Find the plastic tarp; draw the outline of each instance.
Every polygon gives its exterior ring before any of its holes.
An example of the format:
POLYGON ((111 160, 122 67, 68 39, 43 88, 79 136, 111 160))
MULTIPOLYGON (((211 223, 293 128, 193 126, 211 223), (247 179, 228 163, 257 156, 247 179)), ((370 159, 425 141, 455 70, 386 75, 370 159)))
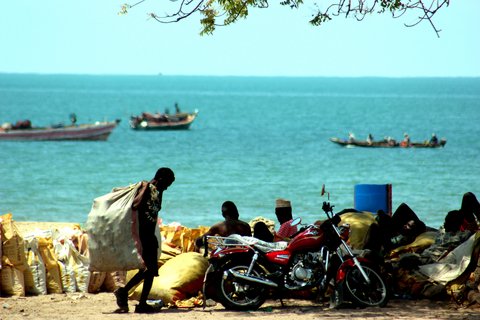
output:
POLYGON ((475 243, 477 243, 476 239, 476 235, 472 235, 469 239, 451 251, 448 255, 441 259, 436 263, 424 265, 420 266, 420 272, 430 278, 430 279, 438 282, 444 284, 457 278, 465 271, 470 262, 475 243))

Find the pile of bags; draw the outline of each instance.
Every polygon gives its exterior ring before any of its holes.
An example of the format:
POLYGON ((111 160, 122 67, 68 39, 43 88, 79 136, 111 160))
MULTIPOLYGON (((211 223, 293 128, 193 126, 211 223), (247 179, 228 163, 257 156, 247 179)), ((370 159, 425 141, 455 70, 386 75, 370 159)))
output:
POLYGON ((24 296, 28 294, 34 295, 52 293, 75 292, 87 292, 89 279, 88 258, 79 253, 79 247, 74 245, 74 241, 78 242, 83 236, 81 230, 72 228, 68 233, 57 230, 39 230, 31 234, 24 236, 20 233, 10 213, 0 217, 2 248, 0 271, 1 277, 1 295, 7 295, 24 296))
MULTIPOLYGON (((13 218, 11 213, 0 216, 0 238, 1 242, 0 251, 1 258, 0 263, 0 296, 20 296, 46 294, 83 292, 85 293, 112 292, 117 288, 124 285, 128 279, 136 273, 136 269, 100 270, 91 267, 90 260, 89 240, 86 231, 74 224, 69 227, 42 230, 38 229, 27 234, 21 234, 13 218)), ((150 295, 150 299, 162 299, 167 303, 172 303, 198 295, 198 291, 205 271, 208 266, 208 261, 201 254, 193 252, 195 238, 207 231, 206 227, 191 229, 175 224, 167 226, 159 226, 159 238, 163 240, 161 244, 161 254, 158 262, 160 267, 159 272, 160 276, 156 278, 150 295)), ((142 288, 141 284, 130 293, 131 299, 138 299, 142 288)))

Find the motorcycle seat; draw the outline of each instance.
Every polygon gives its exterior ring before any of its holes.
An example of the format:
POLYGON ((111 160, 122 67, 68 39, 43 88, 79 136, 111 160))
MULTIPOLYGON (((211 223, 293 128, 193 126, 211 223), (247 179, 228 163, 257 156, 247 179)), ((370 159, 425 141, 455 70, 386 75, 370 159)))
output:
POLYGON ((234 234, 227 237, 233 239, 242 244, 252 246, 263 252, 267 252, 274 251, 283 250, 287 247, 288 243, 288 242, 284 241, 272 242, 268 242, 258 239, 254 237, 246 236, 241 236, 237 234, 234 234))

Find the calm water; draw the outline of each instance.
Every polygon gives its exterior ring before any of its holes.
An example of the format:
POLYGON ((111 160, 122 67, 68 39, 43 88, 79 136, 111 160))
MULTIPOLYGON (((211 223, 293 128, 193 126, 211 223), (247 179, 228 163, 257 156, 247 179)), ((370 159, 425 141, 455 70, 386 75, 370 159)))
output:
POLYGON ((354 185, 360 183, 391 183, 393 191, 393 208, 406 201, 428 224, 436 227, 441 224, 447 211, 458 208, 464 192, 471 191, 480 196, 480 79, 288 78, 247 78, 225 77, 16 75, 0 74, 0 123, 28 119, 38 126, 68 121, 68 115, 75 111, 79 123, 120 118, 122 122, 106 142, 0 142, 0 213, 12 212, 16 220, 85 222, 93 199, 108 192, 114 187, 151 179, 159 166, 170 166, 175 172, 177 180, 165 194, 162 215, 165 222, 177 221, 188 226, 209 225, 221 219, 220 206, 226 199, 237 203, 242 219, 247 220, 260 215, 274 219, 274 204, 277 197, 291 199, 294 213, 307 222, 322 218, 320 188, 325 183, 337 210, 353 206, 354 185), (168 106, 172 111, 175 101, 185 110, 199 109, 199 116, 189 131, 169 132, 136 132, 128 128, 129 116, 144 111, 162 111, 168 106), (330 142, 329 137, 346 137, 349 131, 364 139, 371 132, 377 139, 387 135, 400 139, 407 131, 413 140, 426 140, 434 132, 448 140, 445 149, 377 149, 343 148, 330 142))

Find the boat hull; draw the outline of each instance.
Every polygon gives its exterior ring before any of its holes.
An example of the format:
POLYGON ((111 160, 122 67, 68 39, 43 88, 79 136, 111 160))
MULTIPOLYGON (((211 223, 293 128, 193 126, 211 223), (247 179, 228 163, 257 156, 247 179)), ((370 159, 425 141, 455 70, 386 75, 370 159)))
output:
POLYGON ((0 140, 9 141, 48 141, 71 140, 99 141, 103 141, 107 140, 113 130, 117 125, 119 121, 113 122, 100 122, 93 124, 86 124, 73 126, 40 128, 22 129, 0 131, 0 140))
POLYGON ((130 124, 131 128, 135 130, 144 131, 149 131, 172 130, 188 130, 195 119, 198 113, 193 113, 187 115, 184 119, 178 120, 164 120, 160 121, 150 120, 141 120, 139 121, 137 117, 132 117, 130 124))
POLYGON ((399 143, 398 142, 390 143, 386 141, 376 141, 369 143, 367 141, 359 140, 350 141, 342 139, 336 138, 330 138, 330 141, 339 145, 347 147, 356 147, 379 148, 441 148, 445 146, 446 140, 442 139, 438 144, 432 144, 427 141, 425 142, 413 142, 409 144, 411 145, 406 146, 399 143))

